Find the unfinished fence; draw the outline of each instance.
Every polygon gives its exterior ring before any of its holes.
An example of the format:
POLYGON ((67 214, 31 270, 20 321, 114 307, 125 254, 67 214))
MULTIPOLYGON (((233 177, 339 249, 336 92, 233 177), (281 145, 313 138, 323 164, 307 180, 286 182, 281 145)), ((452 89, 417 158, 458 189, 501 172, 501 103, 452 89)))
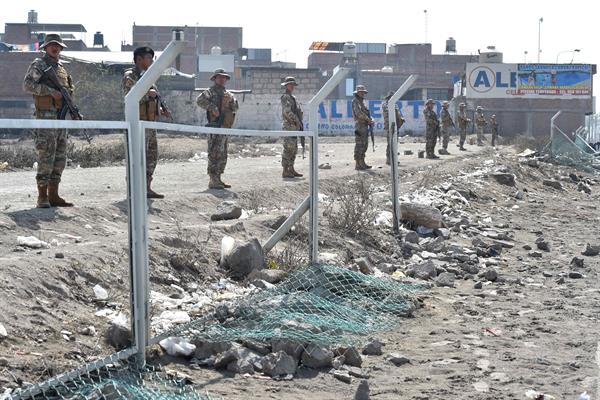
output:
MULTIPOLYGON (((0 119, 0 128, 57 129, 127 129, 127 164, 129 245, 132 345, 126 349, 11 394, 11 399, 120 399, 124 398, 157 399, 203 399, 208 398, 183 385, 182 381, 160 370, 154 370, 146 364, 146 347, 166 336, 182 336, 192 339, 233 341, 247 339, 266 341, 276 338, 285 338, 303 343, 337 344, 354 343, 369 334, 389 329, 397 325, 401 316, 410 314, 415 305, 414 294, 419 288, 403 285, 390 279, 384 280, 330 266, 318 265, 318 250, 318 105, 333 91, 350 71, 340 67, 308 104, 310 131, 267 131, 211 128, 139 120, 139 100, 184 48, 182 32, 174 32, 174 39, 125 97, 125 121, 4 120, 0 119), (145 132, 148 128, 202 135, 216 134, 220 135, 277 137, 302 136, 310 138, 310 183, 308 196, 264 245, 265 251, 271 249, 307 211, 310 215, 309 234, 310 266, 294 274, 276 288, 255 294, 230 306, 231 314, 224 321, 208 315, 151 339, 149 317, 149 289, 148 238, 145 161, 145 132)), ((394 134, 392 145, 392 177, 395 221, 399 221, 397 154, 397 139, 394 134)), ((393 99, 399 98, 417 77, 411 77, 396 93, 393 99)))

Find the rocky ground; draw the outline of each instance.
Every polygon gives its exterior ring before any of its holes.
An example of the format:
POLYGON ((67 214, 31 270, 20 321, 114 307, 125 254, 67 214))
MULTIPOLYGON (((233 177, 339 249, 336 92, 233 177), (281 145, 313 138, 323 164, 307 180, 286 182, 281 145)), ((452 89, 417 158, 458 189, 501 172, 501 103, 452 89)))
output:
MULTIPOLYGON (((428 285, 412 318, 403 319, 397 329, 364 339, 367 354, 346 361, 329 359, 326 348, 320 369, 300 354, 291 364, 282 354, 261 356, 258 369, 269 363, 296 369, 292 380, 274 380, 268 370, 234 372, 248 351, 216 349, 201 343, 190 357, 171 357, 155 347, 151 360, 188 376, 198 390, 222 398, 353 399, 362 380, 373 399, 503 399, 535 397, 534 390, 561 399, 577 399, 584 390, 594 398, 597 392, 598 309, 600 294, 596 284, 600 257, 598 176, 538 160, 535 155, 520 158, 512 147, 478 148, 433 162, 415 157, 420 144, 403 143, 402 150, 411 149, 416 154, 400 157, 403 202, 423 205, 430 218, 406 223, 399 238, 390 229, 389 171, 378 167, 369 173, 357 173, 352 169, 351 143, 329 139, 320 147, 321 160, 332 168, 321 170, 321 259, 373 276, 428 285), (361 207, 345 208, 342 199, 353 199, 361 207), (436 229, 424 227, 439 218, 443 224, 436 229), (372 338, 382 342, 381 354, 373 348, 372 338)), ((78 204, 74 209, 33 210, 32 171, 20 170, 0 174, 0 370, 0 386, 5 390, 38 381, 114 351, 117 334, 108 345, 106 338, 112 320, 123 321, 128 317, 127 222, 123 166, 70 169, 65 172, 64 193, 78 204)), ((156 189, 168 195, 165 200, 150 202, 149 212, 153 331, 158 332, 205 313, 256 290, 248 282, 230 280, 231 266, 219 267, 222 238, 228 235, 241 244, 255 237, 263 244, 283 217, 307 195, 308 180, 281 181, 276 144, 256 145, 263 157, 232 158, 225 176, 235 187, 224 193, 206 190, 205 161, 201 148, 186 142, 185 149, 199 155, 186 162, 161 162, 156 173, 156 189), (239 218, 222 221, 210 220, 225 199, 241 206, 239 218)), ((274 281, 305 262, 307 229, 302 224, 267 256, 268 265, 284 271, 258 277, 274 281)), ((367 155, 376 167, 383 165, 383 143, 379 140, 376 153, 367 155)), ((301 172, 307 172, 307 160, 299 161, 301 172)), ((269 286, 252 278, 255 286, 269 286)), ((360 345, 352 354, 364 353, 360 345)))

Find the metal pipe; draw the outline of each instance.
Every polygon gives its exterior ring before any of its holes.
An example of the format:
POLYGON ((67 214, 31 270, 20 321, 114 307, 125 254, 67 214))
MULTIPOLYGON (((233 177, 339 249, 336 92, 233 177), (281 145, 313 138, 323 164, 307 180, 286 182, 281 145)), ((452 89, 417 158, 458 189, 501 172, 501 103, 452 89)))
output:
POLYGON ((393 221, 394 232, 399 233, 401 214, 399 202, 399 184, 398 161, 398 138, 393 125, 392 121, 396 122, 395 115, 395 107, 396 103, 411 87, 419 76, 414 74, 409 76, 388 101, 388 113, 389 129, 388 133, 392 139, 390 149, 390 161, 391 167, 392 189, 393 221))
POLYGON ((309 127, 313 134, 310 143, 310 240, 310 263, 318 263, 318 109, 319 105, 338 85, 348 74, 351 70, 348 68, 339 67, 333 75, 318 92, 308 103, 309 117, 309 127))
POLYGON ((86 120, 53 120, 31 119, 4 119, 0 118, 0 128, 9 129, 93 129, 111 129, 109 130, 119 129, 126 130, 129 125, 124 121, 108 121, 86 120))
POLYGON ((562 112, 563 111, 557 111, 551 119, 551 140, 555 139, 554 138, 554 133, 556 126, 555 121, 562 112))
POLYGON ((212 134, 234 136, 281 137, 291 137, 304 136, 308 137, 312 136, 312 131, 273 131, 257 130, 235 129, 226 129, 201 126, 195 126, 171 123, 146 121, 139 121, 143 129, 157 129, 175 132, 183 132, 199 134, 212 134))
POLYGON ((311 197, 309 195, 292 213, 285 221, 271 236, 263 246, 263 249, 265 254, 269 252, 289 231, 294 224, 309 210, 310 206, 311 197))
POLYGON ((184 42, 176 39, 182 36, 177 36, 175 40, 171 41, 164 51, 136 83, 125 97, 125 118, 128 124, 127 147, 128 216, 129 228, 129 250, 130 275, 132 290, 131 306, 132 318, 132 331, 134 335, 134 343, 137 349, 137 362, 141 368, 145 365, 145 350, 148 341, 149 325, 148 293, 149 281, 148 275, 147 210, 146 164, 145 157, 145 136, 139 120, 139 101, 148 91, 164 70, 170 66, 174 60, 184 49, 184 42))

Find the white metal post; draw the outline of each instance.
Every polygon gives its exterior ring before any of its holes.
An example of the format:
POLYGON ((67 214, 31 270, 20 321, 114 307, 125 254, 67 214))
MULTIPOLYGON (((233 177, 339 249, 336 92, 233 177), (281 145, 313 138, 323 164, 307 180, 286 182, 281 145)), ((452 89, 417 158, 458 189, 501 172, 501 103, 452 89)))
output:
POLYGON ((310 242, 310 263, 318 263, 318 119, 318 108, 320 104, 338 85, 349 73, 350 69, 340 67, 318 92, 308 103, 309 117, 309 127, 313 134, 310 145, 310 242))
POLYGON ((399 184, 398 161, 398 138, 395 129, 395 109, 396 103, 412 86, 418 77, 418 75, 410 75, 400 87, 392 96, 388 102, 388 114, 389 128, 388 135, 391 135, 390 158, 391 169, 392 187, 393 222, 394 232, 398 233, 399 231, 401 215, 399 203, 399 184))
POLYGON ((136 83, 125 97, 125 118, 128 123, 127 154, 128 209, 130 252, 129 256, 132 291, 132 325, 139 366, 145 366, 145 350, 148 340, 149 319, 148 298, 148 288, 149 284, 148 271, 147 198, 145 149, 145 135, 139 121, 139 101, 148 91, 153 84, 183 50, 184 46, 183 37, 177 36, 165 49, 158 58, 136 83))

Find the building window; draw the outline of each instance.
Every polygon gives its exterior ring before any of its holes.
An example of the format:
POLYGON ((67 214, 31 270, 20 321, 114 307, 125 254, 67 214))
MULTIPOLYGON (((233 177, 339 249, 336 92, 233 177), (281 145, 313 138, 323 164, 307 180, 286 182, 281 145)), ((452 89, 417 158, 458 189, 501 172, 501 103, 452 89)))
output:
POLYGON ((428 88, 427 91, 427 98, 430 98, 436 100, 450 100, 452 96, 452 89, 444 88, 428 88))
POLYGON ((412 89, 406 92, 401 98, 401 100, 421 100, 422 98, 422 89, 418 88, 420 89, 412 89))

